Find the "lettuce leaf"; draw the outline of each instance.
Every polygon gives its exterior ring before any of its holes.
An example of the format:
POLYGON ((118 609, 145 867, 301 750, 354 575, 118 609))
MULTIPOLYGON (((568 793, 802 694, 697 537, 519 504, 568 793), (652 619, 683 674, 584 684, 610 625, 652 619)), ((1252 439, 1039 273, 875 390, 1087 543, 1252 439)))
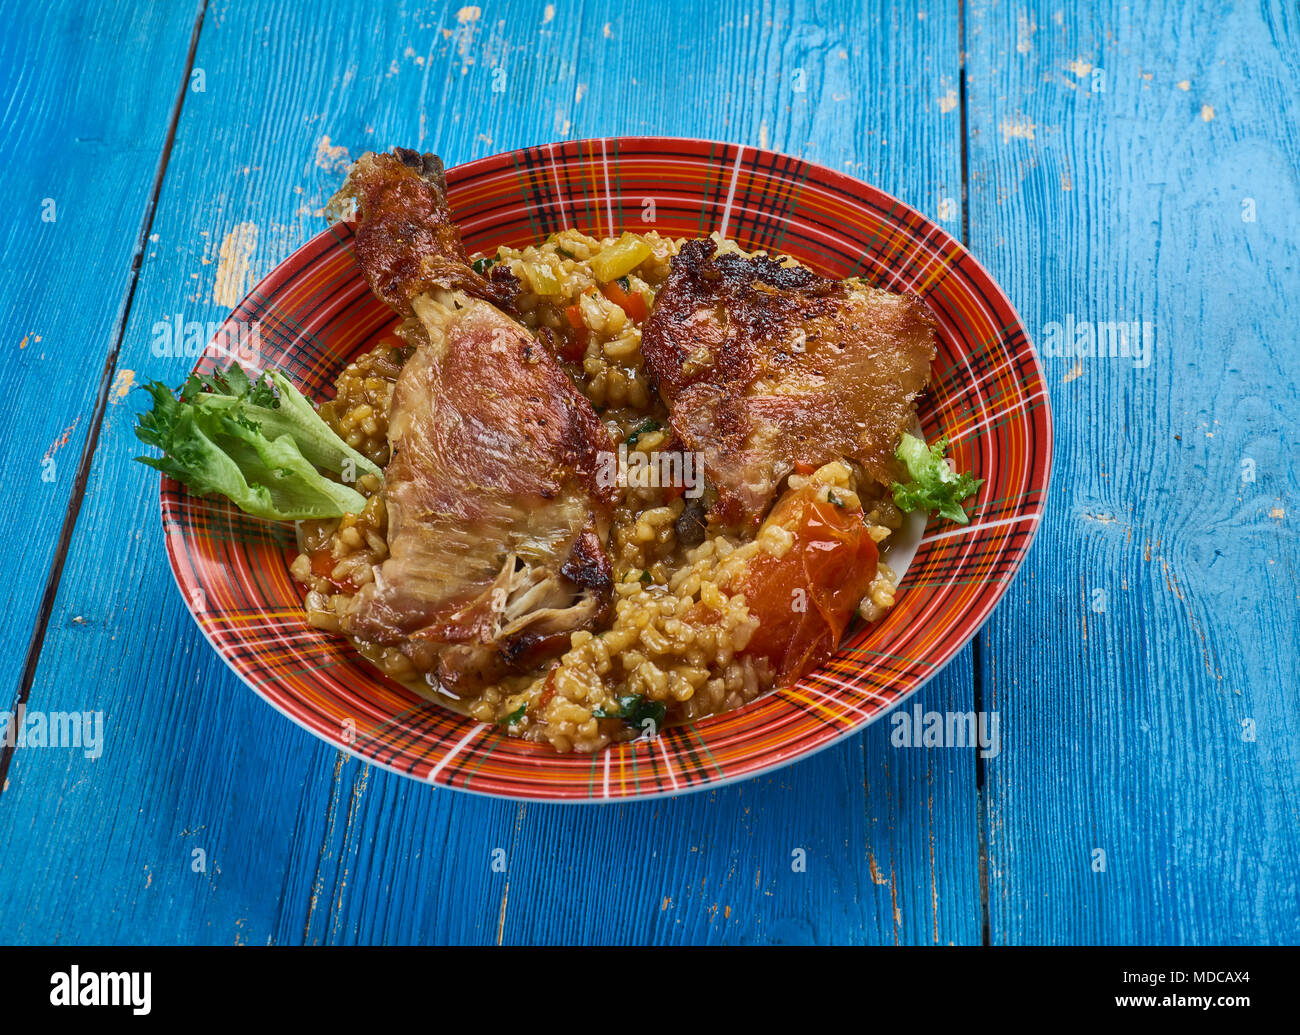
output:
POLYGON ((201 379, 192 375, 178 395, 156 380, 143 386, 153 400, 152 410, 139 414, 135 433, 141 441, 162 451, 162 457, 136 457, 201 495, 223 495, 251 516, 278 521, 327 518, 360 512, 367 500, 353 488, 324 475, 322 470, 354 480, 360 473, 382 474, 379 468, 336 436, 292 383, 278 371, 268 371, 254 380, 235 364, 201 379))
POLYGON ((906 484, 894 482, 892 488, 896 504, 904 511, 925 510, 960 524, 967 524, 969 519, 961 503, 974 494, 983 483, 983 479, 975 479, 968 473, 956 473, 945 458, 948 445, 947 436, 942 436, 930 447, 922 439, 904 432, 896 451, 896 456, 904 465, 911 480, 906 484))
POLYGON ((350 458, 353 481, 361 472, 381 476, 381 470, 367 458, 339 438, 317 413, 312 405, 280 371, 271 368, 252 381, 236 363, 223 371, 217 371, 205 378, 191 375, 181 392, 181 401, 206 410, 236 411, 232 415, 258 424, 270 439, 287 433, 293 438, 303 455, 314 465, 337 474, 342 474, 350 458))

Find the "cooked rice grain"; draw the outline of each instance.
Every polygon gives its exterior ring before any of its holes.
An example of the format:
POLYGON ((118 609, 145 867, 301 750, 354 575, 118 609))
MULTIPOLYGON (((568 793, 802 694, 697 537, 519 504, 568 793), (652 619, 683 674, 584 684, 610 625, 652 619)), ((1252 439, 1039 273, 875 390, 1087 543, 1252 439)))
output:
MULTIPOLYGON (((657 733, 661 723, 688 722, 750 702, 772 687, 775 675, 767 659, 743 653, 758 624, 743 598, 725 589, 759 549, 779 557, 794 544, 790 532, 769 526, 759 538, 743 543, 716 532, 694 547, 678 542, 677 527, 687 500, 656 486, 626 487, 614 515, 609 544, 615 580, 614 615, 605 629, 573 633, 568 651, 541 671, 501 681, 466 700, 433 695, 480 721, 499 723, 512 735, 548 743, 558 750, 595 751, 612 742, 657 733)), ((641 352, 641 328, 601 290, 589 260, 615 242, 567 229, 537 246, 499 250, 493 258, 508 265, 523 287, 516 301, 522 322, 560 345, 562 359, 617 441, 635 438, 628 448, 652 454, 671 443, 666 410, 650 387, 641 352)), ((307 619, 314 627, 338 632, 340 614, 386 556, 386 516, 377 481, 362 479, 357 486, 369 498, 363 513, 332 522, 302 522, 299 529, 300 552, 290 571, 307 589, 307 619)), ((382 467, 389 459, 387 431, 393 388, 406 352, 388 340, 348 365, 338 378, 336 398, 320 407, 321 416, 349 443, 382 467)), ((353 641, 359 652, 386 674, 428 694, 427 675, 434 661, 429 652, 353 641)), ((650 233, 641 236, 652 252, 619 286, 650 304, 682 242, 650 233)), ((848 505, 858 504, 856 471, 844 462, 788 479, 792 489, 813 482, 848 505)), ((861 497, 870 534, 879 544, 904 518, 887 495, 874 486, 861 497)), ((893 603, 897 579, 883 563, 858 611, 870 621, 881 617, 893 603)), ((722 251, 741 251, 733 242, 718 239, 722 251)))

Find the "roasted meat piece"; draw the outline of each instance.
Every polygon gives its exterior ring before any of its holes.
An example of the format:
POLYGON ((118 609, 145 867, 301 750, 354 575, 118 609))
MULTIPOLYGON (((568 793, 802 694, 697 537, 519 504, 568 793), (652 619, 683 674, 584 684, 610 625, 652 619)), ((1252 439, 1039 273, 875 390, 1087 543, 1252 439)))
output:
POLYGON ((471 267, 461 237, 450 216, 443 165, 437 156, 396 147, 391 154, 364 153, 353 165, 344 184, 327 206, 331 217, 338 219, 354 210, 358 220, 355 247, 357 262, 375 294, 404 316, 412 316, 411 300, 423 293, 456 290, 490 301, 509 312, 518 284, 505 266, 492 267, 485 278, 471 267))
POLYGON ((598 454, 611 448, 607 432, 587 400, 551 356, 527 330, 498 307, 508 303, 512 280, 489 281, 472 271, 447 211, 440 164, 434 156, 368 154, 357 162, 344 189, 358 199, 357 259, 375 291, 408 317, 399 332, 416 349, 399 374, 390 408, 389 435, 392 456, 384 474, 389 558, 373 570, 373 581, 360 589, 342 623, 345 631, 362 639, 437 657, 436 675, 444 683, 487 682, 567 647, 570 632, 593 625, 606 610, 612 587, 606 546, 613 490, 597 483, 598 454))
POLYGON ((716 493, 708 515, 713 524, 750 531, 758 525, 785 477, 798 465, 814 468, 842 456, 856 461, 869 477, 886 484, 898 474, 893 450, 913 414, 913 401, 926 385, 935 349, 934 319, 919 298, 825 278, 804 267, 784 265, 765 256, 718 254, 712 240, 696 240, 684 244, 643 328, 642 354, 670 413, 671 426, 684 448, 700 453, 706 478, 716 493))

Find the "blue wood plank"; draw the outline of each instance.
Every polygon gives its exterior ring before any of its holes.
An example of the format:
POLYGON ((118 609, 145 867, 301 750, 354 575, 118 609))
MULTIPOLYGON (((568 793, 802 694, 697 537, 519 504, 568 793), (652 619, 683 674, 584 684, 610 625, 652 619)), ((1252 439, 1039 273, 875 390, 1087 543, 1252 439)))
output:
POLYGON ((0 443, 9 514, 23 517, 0 524, 0 607, 6 617, 0 663, 0 710, 13 706, 28 647, 98 398, 109 393, 111 372, 104 367, 118 333, 133 262, 166 139, 171 109, 182 84, 198 4, 167 4, 126 19, 112 8, 69 2, 39 5, 6 4, 0 14, 0 92, 6 99, 6 114, 0 125, 0 158, 6 171, 10 214, 0 227, 0 310, 7 391, 10 417, 0 443), (145 66, 153 71, 150 77, 122 73, 145 66))
POLYGON ((1299 26, 1295 6, 1173 5, 1076 7, 981 2, 966 4, 970 138, 970 226, 974 251, 1006 286, 1044 353, 1062 325, 1092 323, 1149 322, 1156 342, 1149 366, 1124 357, 1044 356, 1057 428, 1057 459, 1048 513, 1028 569, 988 626, 982 686, 985 699, 1002 713, 1006 749, 987 768, 991 932, 994 942, 1295 943, 1300 936, 1300 761, 1295 454, 1300 412, 1300 357, 1295 344, 1300 165, 1299 26))
MULTIPOLYGON (((273 713, 232 678, 201 641, 170 583, 157 528, 155 478, 135 463, 129 407, 110 407, 33 693, 33 705, 102 707, 109 727, 104 755, 95 763, 49 751, 19 752, 0 806, 0 895, 9 905, 0 934, 19 941, 472 942, 579 941, 782 942, 967 942, 979 939, 974 760, 969 750, 894 750, 883 726, 774 777, 703 796, 603 809, 523 806, 428 790, 337 755, 273 713), (193 873, 194 848, 207 851, 207 873, 193 873), (492 870, 492 849, 506 849, 507 871, 492 870), (795 849, 806 851, 807 873, 791 869, 795 849)), ((697 7, 600 9, 520 4, 394 8, 382 14, 361 3, 333 5, 329 19, 308 5, 212 4, 195 57, 207 89, 186 100, 120 362, 139 381, 183 373, 149 352, 152 322, 177 311, 194 320, 219 319, 232 284, 262 274, 313 232, 348 155, 400 143, 436 148, 450 161, 579 133, 665 132, 768 144, 855 172, 931 212, 960 191, 956 10, 926 17, 781 3, 759 18, 737 3, 702 21, 697 7), (493 68, 506 69, 508 90, 492 93, 493 68)), ((963 711, 972 705, 969 653, 924 691, 926 707, 963 711)))
MULTIPOLYGON (((480 944, 942 944, 978 942, 979 894, 973 847, 973 761, 968 751, 948 749, 905 751, 890 746, 888 725, 879 722, 863 734, 778 774, 686 798, 600 807, 518 805, 507 829, 477 827, 476 805, 456 803, 456 837, 427 819, 435 815, 396 776, 351 764, 351 798, 359 804, 350 832, 338 831, 332 879, 327 882, 307 940, 347 944, 469 943, 480 944), (491 889, 491 910, 480 907, 482 888, 491 889), (468 888, 475 892, 473 911, 460 900, 468 888), (968 824, 954 830, 957 815, 968 824)), ((970 688, 964 679, 942 677, 924 692, 927 709, 968 709, 970 688)))
MULTIPOLYGON (((521 807, 508 841, 470 835, 451 846, 408 837, 400 817, 407 793, 388 773, 369 773, 362 824, 337 853, 339 893, 312 936, 331 941, 648 942, 658 943, 978 941, 978 880, 973 821, 973 757, 965 751, 902 752, 889 746, 887 726, 773 778, 677 801, 581 810, 535 805, 521 807), (470 928, 459 925, 454 895, 466 872, 494 882, 501 908, 470 928), (429 887, 420 867, 432 852, 453 876, 454 888, 429 887), (395 860, 410 860, 397 882, 400 908, 380 909, 395 860), (491 872, 492 851, 505 850, 508 872, 491 872), (405 846, 376 859, 371 839, 405 846), (809 872, 792 870, 796 848, 807 853, 809 872)), ((955 20, 915 21, 891 36, 865 12, 825 29, 807 8, 776 9, 768 24, 747 26, 741 12, 701 31, 696 20, 668 25, 635 7, 609 23, 585 17, 569 90, 549 125, 580 137, 628 131, 721 137, 763 143, 854 171, 931 211, 960 190, 958 119, 946 102, 955 91, 955 20), (718 62, 695 70, 694 86, 720 101, 683 112, 673 69, 704 44, 719 52, 718 62), (929 160, 891 161, 890 142, 902 140, 929 160), (672 69, 646 59, 643 40, 654 37, 672 69), (905 100, 891 109, 873 105, 869 98, 882 89, 905 100), (808 90, 786 90, 802 68, 808 90), (876 39, 894 49, 865 49, 863 39, 876 39), (588 85, 583 69, 601 70, 588 85)), ((966 655, 926 693, 926 708, 961 711, 972 706, 966 655)), ((535 71, 522 42, 517 49, 528 82, 557 66, 548 49, 537 55, 535 71)))
MULTIPOLYGON (((9 819, 0 833, 0 880, 20 908, 5 912, 5 935, 18 941, 259 943, 303 940, 315 905, 321 853, 336 825, 346 830, 350 804, 337 779, 342 757, 273 713, 232 676, 204 643, 174 588, 162 549, 155 475, 130 459, 140 451, 131 431, 138 402, 109 407, 30 704, 34 709, 102 709, 107 733, 103 755, 92 763, 73 751, 18 751, 0 804, 9 819), (55 801, 61 822, 47 823, 55 801)), ((319 210, 347 163, 328 138, 336 112, 347 111, 348 132, 363 140, 375 112, 369 96, 375 80, 340 93, 340 78, 318 73, 357 39, 373 40, 383 69, 405 48, 375 32, 364 6, 336 14, 328 39, 313 38, 315 16, 269 4, 260 9, 213 6, 207 12, 194 65, 203 87, 187 96, 124 341, 118 376, 177 383, 193 361, 154 357, 152 325, 177 313, 198 323, 222 319, 247 286, 324 225, 319 210), (303 63, 303 48, 315 45, 321 60, 303 63)), ((415 111, 419 82, 411 76, 408 90, 390 100, 398 110, 415 111)), ((500 806, 503 827, 514 815, 509 806, 500 806)), ((488 809, 476 818, 490 830, 488 809)))

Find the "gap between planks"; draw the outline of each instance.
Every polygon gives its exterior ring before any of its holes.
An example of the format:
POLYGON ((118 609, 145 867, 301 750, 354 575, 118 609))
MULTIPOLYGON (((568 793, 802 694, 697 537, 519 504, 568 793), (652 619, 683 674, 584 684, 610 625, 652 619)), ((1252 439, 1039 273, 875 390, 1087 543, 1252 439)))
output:
MULTIPOLYGON (((148 237, 150 233, 194 64, 200 35, 206 12, 207 0, 200 0, 189 42, 183 77, 171 109, 168 128, 133 251, 127 286, 117 317, 112 343, 101 372, 96 398, 68 504, 32 631, 19 684, 10 710, 14 715, 30 696, 71 540, 80 511, 94 458, 122 343, 130 315, 148 237)), ((0 747, 0 795, 6 789, 8 772, 15 746, 0 747)))
MULTIPOLYGON (((184 71, 169 118, 169 124, 136 241, 126 292, 117 319, 112 344, 102 369, 96 399, 68 505, 47 577, 11 712, 29 699, 71 540, 84 497, 121 348, 132 307, 147 240, 152 226, 194 65, 199 40, 206 15, 207 0, 200 0, 189 43, 184 71)), ((962 220, 961 244, 969 247, 968 140, 968 101, 965 62, 965 1, 958 0, 960 155, 962 220)), ((986 838, 987 804, 985 800, 983 762, 975 751, 977 806, 981 937, 983 944, 989 944, 989 887, 986 838)), ((981 630, 972 641, 974 706, 977 713, 983 708, 983 677, 982 666, 984 634, 981 630)), ((0 795, 4 791, 14 748, 0 748, 0 795)), ((508 878, 500 903, 496 942, 502 945, 509 889, 508 878)), ((525 812, 521 805, 513 833, 517 835, 525 812)), ((314 912, 309 904, 304 941, 314 912)))
MULTIPOLYGON (((961 245, 968 250, 970 242, 968 95, 966 69, 966 0, 958 0, 959 114, 961 194, 961 245)), ((980 907, 980 927, 981 945, 990 945, 989 874, 987 832, 988 809, 985 791, 985 766, 980 750, 975 750, 974 755, 976 798, 977 848, 980 907)), ((972 673, 973 707, 977 716, 983 712, 984 704, 983 667, 984 635, 982 627, 972 640, 972 673)))

